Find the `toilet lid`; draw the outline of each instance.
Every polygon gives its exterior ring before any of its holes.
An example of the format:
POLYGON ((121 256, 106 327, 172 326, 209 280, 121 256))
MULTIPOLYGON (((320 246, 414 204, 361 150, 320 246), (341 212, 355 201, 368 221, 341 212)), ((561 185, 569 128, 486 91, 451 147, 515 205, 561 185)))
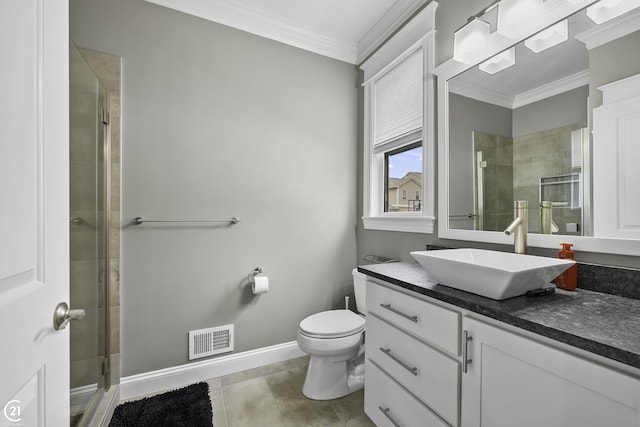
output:
POLYGON ((346 336, 354 334, 364 329, 365 321, 362 317, 349 310, 331 310, 314 314, 306 318, 300 322, 300 330, 307 335, 324 338, 346 336))

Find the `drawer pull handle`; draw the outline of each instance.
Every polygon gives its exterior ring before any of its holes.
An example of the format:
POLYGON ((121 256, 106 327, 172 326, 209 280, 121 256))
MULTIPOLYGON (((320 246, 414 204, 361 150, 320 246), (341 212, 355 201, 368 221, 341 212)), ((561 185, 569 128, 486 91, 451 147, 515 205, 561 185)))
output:
POLYGON ((392 307, 391 308, 391 304, 382 304, 381 302, 380 306, 411 321, 417 323, 418 321, 418 317, 417 315, 411 316, 400 311, 392 307))
POLYGON ((472 364, 472 359, 469 358, 468 350, 468 343, 473 340, 472 336, 470 336, 468 331, 464 329, 463 334, 463 370, 462 368, 463 373, 467 373, 468 371, 468 365, 472 364))
POLYGON ((389 408, 385 408, 382 406, 378 406, 378 408, 387 418, 395 427, 401 427, 401 425, 391 416, 389 408))
POLYGON ((386 348, 380 347, 380 350, 389 357, 393 360, 411 373, 415 376, 419 375, 418 374, 418 368, 416 367, 412 367, 407 364, 392 353, 390 348, 386 348))

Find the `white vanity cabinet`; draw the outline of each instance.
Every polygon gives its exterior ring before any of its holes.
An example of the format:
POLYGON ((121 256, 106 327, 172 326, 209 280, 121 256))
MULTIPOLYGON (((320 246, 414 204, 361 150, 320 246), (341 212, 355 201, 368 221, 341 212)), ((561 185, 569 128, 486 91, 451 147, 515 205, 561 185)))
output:
POLYGON ((460 314, 453 310, 434 304, 400 291, 368 281, 367 285, 366 356, 365 411, 378 426, 392 425, 409 426, 459 426, 460 391, 459 386, 461 373, 458 352, 459 346, 460 314))
POLYGON ((464 427, 640 427, 640 381, 638 377, 559 349, 534 338, 527 337, 528 333, 518 334, 514 327, 493 321, 485 322, 482 316, 396 287, 367 279, 367 298, 365 411, 377 426, 464 427))
POLYGON ((471 339, 467 343, 467 372, 462 375, 462 426, 469 427, 489 426, 496 427, 567 427, 640 426, 640 380, 617 371, 477 320, 465 317, 462 326, 471 339))

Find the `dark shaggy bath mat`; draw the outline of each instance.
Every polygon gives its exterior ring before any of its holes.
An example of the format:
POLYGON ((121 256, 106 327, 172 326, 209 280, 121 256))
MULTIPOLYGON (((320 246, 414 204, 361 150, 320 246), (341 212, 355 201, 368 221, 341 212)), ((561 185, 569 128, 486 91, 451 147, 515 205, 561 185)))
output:
POLYGON ((136 401, 123 403, 117 406, 109 426, 115 427, 212 427, 212 412, 208 383, 201 382, 186 387, 136 401))

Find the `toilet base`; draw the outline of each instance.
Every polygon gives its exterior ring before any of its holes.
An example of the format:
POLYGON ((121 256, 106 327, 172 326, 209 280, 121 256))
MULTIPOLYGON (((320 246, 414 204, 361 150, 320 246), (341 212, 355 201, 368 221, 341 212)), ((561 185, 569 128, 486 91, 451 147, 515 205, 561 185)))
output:
POLYGON ((331 357, 311 355, 302 392, 307 398, 315 400, 329 400, 339 398, 360 390, 364 387, 364 357, 359 357, 355 360, 335 362, 331 357))

